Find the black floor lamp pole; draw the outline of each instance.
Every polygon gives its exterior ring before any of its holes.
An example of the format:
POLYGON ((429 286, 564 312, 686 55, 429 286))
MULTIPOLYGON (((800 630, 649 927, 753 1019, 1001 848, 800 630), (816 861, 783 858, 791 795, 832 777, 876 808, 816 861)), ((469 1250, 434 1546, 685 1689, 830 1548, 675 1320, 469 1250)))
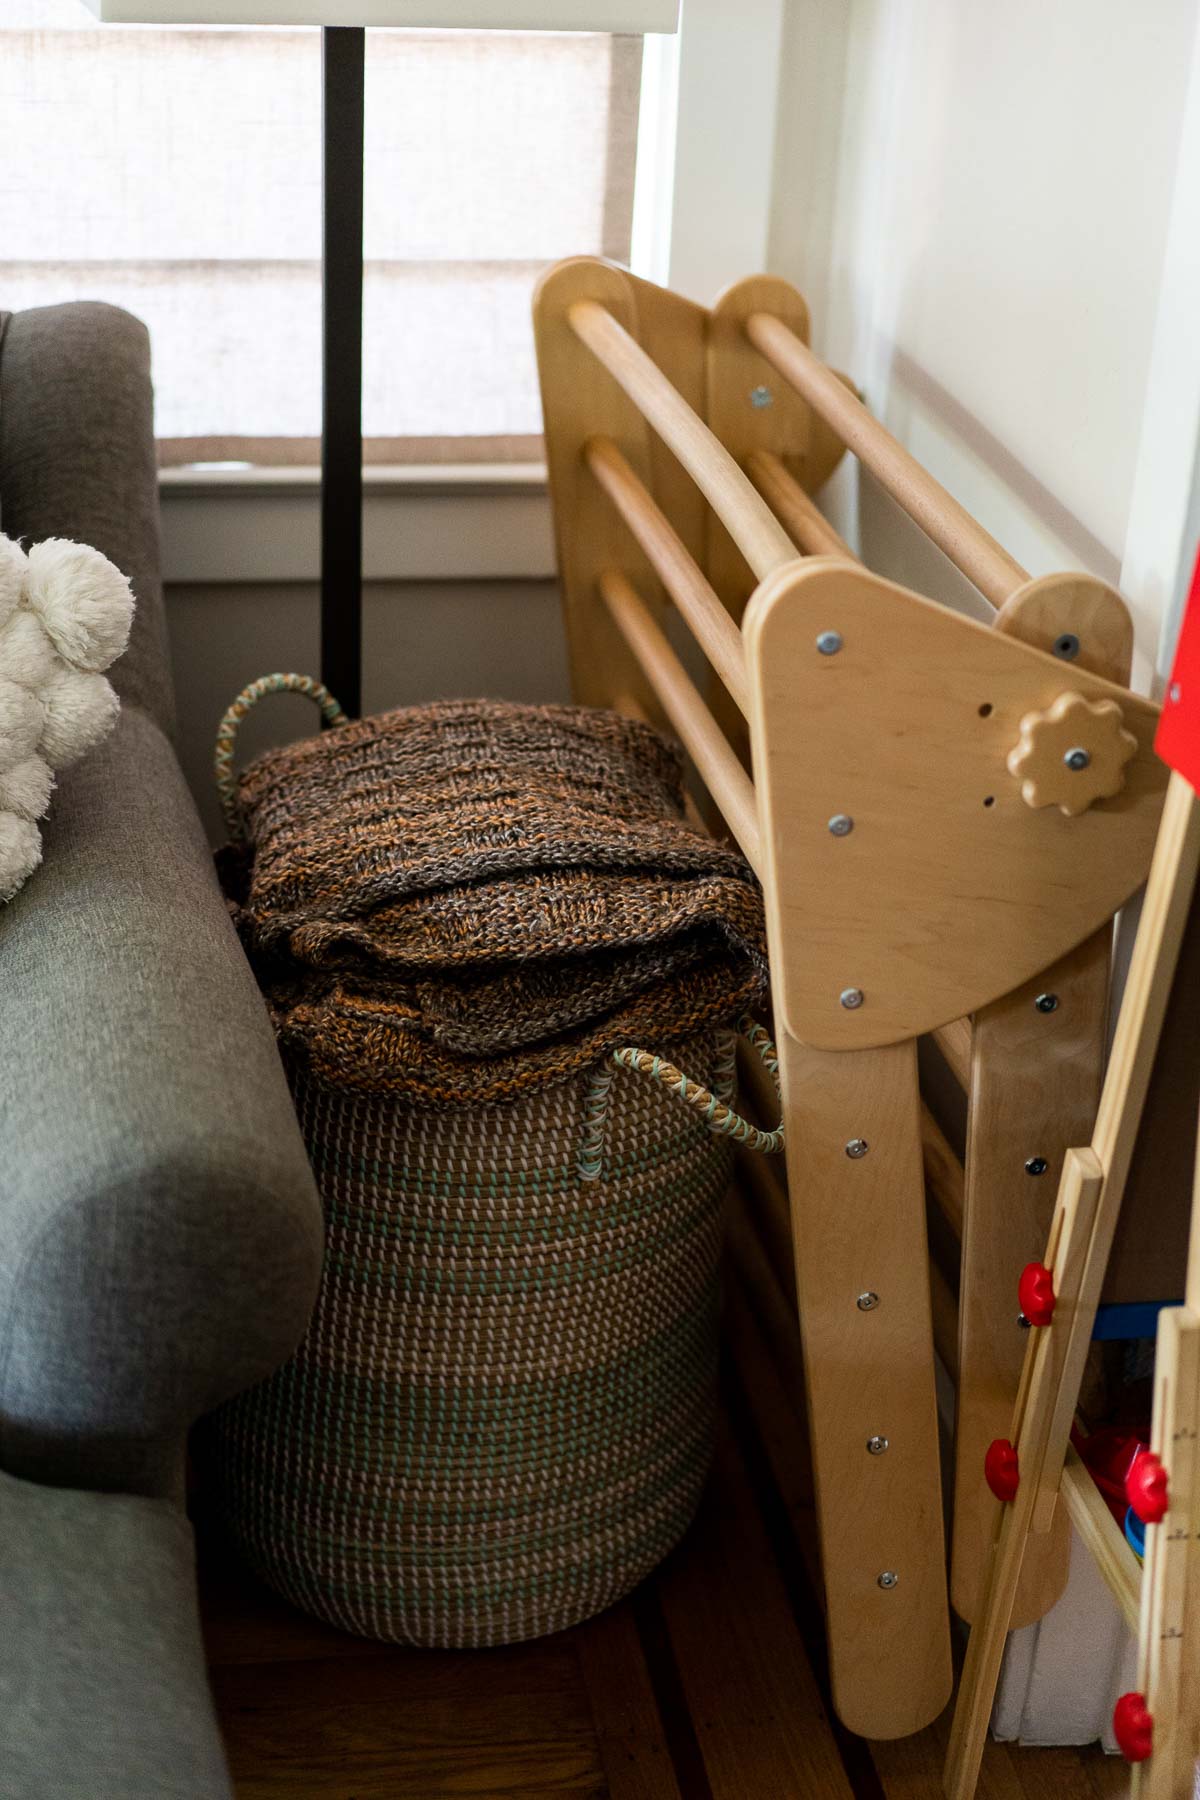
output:
POLYGON ((361 714, 362 612, 362 390, 364 30, 359 27, 326 27, 323 31, 323 411, 321 462, 321 671, 323 680, 351 717, 361 714))

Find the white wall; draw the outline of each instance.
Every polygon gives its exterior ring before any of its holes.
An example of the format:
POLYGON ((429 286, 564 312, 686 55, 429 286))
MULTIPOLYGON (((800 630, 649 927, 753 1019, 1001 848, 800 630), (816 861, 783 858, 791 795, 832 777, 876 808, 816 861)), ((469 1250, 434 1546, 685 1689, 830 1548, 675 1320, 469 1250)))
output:
MULTIPOLYGON (((772 251, 775 268, 812 292, 824 353, 851 372, 884 420, 1033 574, 1078 565, 1117 583, 1124 562, 1196 25, 1194 0, 1159 0, 1133 8, 1118 0, 1013 0, 1004 6, 964 0, 789 0, 773 200, 772 251)), ((963 590, 866 483, 860 520, 864 553, 882 571, 944 584, 949 599, 963 590)), ((1144 569, 1141 592, 1131 592, 1144 679, 1153 661, 1165 597, 1144 569)))

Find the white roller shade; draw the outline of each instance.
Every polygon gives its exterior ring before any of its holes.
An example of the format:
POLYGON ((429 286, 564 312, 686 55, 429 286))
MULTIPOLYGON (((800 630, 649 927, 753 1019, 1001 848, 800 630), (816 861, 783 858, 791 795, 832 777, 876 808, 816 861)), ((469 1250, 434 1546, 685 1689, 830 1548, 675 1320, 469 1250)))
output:
MULTIPOLYGON (((74 0, 5 0, 0 10, 0 309, 82 298, 115 301, 145 319, 153 336, 158 424, 165 460, 315 461, 320 422, 321 79, 319 33, 311 30, 101 29, 74 0)), ((529 319, 529 290, 546 262, 576 252, 628 257, 641 40, 593 34, 536 35, 382 31, 367 37, 364 424, 370 461, 483 460, 537 455, 540 421, 529 319)))

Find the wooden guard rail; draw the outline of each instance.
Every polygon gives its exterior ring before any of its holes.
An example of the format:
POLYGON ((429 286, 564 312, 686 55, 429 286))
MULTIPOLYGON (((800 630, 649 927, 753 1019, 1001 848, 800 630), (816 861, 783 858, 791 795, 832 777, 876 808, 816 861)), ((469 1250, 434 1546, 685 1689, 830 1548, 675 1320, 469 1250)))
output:
POLYGON ((584 453, 590 469, 619 512, 692 631, 708 659, 743 715, 748 716, 750 702, 740 630, 663 513, 613 441, 598 436, 589 442, 584 453))
POLYGON ((746 333, 753 345, 827 423, 909 515, 996 608, 1030 580, 1028 574, 952 496, 891 435, 825 364, 781 321, 766 313, 752 313, 746 322, 746 333))
POLYGON ((697 484, 760 581, 778 567, 795 560, 798 551, 766 503, 712 431, 704 424, 667 378, 606 307, 595 301, 579 300, 568 308, 567 317, 572 330, 610 373, 697 484))
POLYGON ((649 681, 666 714, 692 758, 701 777, 756 874, 762 877, 762 860, 756 798, 753 784, 646 604, 622 573, 608 569, 598 579, 601 597, 649 681))

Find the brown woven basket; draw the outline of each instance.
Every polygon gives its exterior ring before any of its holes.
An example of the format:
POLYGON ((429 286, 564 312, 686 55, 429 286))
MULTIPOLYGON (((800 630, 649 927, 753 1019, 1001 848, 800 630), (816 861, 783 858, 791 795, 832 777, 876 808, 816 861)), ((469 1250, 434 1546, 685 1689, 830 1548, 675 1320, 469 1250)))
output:
MULTIPOLYGON (((293 1061, 288 1076, 324 1203, 328 1246, 321 1295, 305 1341, 285 1368, 220 1411, 214 1425, 217 1483, 226 1522, 251 1564, 289 1600, 349 1632, 424 1646, 483 1646, 554 1632, 605 1608, 636 1584, 672 1548, 692 1517, 710 1460, 714 1423, 721 1218, 735 1136, 777 1149, 776 1134, 760 1134, 730 1111, 736 1037, 722 1029, 674 1043, 672 1063, 634 1049, 515 1101, 434 1111, 395 1097, 330 1090, 293 1061)), ((770 1044, 750 1028, 771 1067, 770 1044)))

